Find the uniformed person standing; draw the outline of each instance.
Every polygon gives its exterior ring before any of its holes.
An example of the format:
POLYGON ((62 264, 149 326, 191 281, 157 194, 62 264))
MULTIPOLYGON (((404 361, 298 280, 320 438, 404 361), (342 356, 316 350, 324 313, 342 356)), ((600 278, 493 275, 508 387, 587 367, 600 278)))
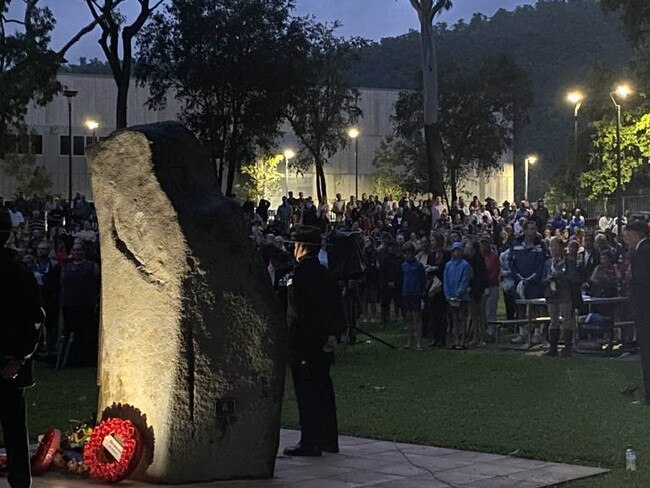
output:
POLYGON ((284 449, 284 454, 291 456, 320 456, 322 451, 334 453, 338 452, 338 432, 334 389, 330 375, 330 368, 333 363, 336 345, 346 326, 340 287, 328 270, 319 263, 318 255, 321 244, 321 234, 319 228, 308 226, 299 226, 296 231, 294 255, 298 263, 292 276, 287 283, 287 317, 289 329, 289 356, 301 427, 301 439, 298 445, 284 449))
POLYGON ((9 471, 8 480, 11 488, 30 488, 31 481, 28 436, 26 422, 25 389, 34 384, 31 358, 37 347, 39 339, 39 330, 36 325, 42 323, 44 318, 40 305, 38 285, 33 275, 22 263, 18 262, 13 251, 4 247, 11 230, 11 221, 8 213, 0 208, 0 400, 0 420, 4 437, 9 471))

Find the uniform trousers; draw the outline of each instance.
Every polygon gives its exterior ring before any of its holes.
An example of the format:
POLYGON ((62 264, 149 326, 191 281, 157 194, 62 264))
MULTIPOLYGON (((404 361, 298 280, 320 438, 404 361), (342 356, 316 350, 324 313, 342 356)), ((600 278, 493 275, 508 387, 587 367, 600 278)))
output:
POLYGON ((301 430, 301 445, 320 449, 338 447, 338 431, 335 395, 332 380, 330 374, 330 368, 333 362, 333 354, 327 354, 323 353, 321 357, 302 361, 294 361, 291 367, 295 393, 298 405, 301 430))
POLYGON ((28 435, 26 421, 25 393, 23 389, 0 386, 0 422, 2 426, 7 456, 8 468, 8 481, 11 488, 29 488, 31 484, 31 478, 28 435))
POLYGON ((647 316, 642 318, 638 312, 635 315, 635 325, 636 335, 640 356, 642 369, 646 403, 650 404, 650 323, 647 316))

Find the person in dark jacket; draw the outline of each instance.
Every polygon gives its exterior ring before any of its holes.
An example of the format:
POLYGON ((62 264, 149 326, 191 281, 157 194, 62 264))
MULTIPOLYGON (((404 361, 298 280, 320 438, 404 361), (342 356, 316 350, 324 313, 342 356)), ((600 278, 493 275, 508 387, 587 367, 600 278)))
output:
MULTIPOLYGON (((430 344, 429 345, 433 347, 446 347, 446 337, 448 324, 447 317, 447 302, 443 290, 433 290, 429 287, 428 299, 429 309, 429 318, 432 335, 430 344)), ((434 234, 432 239, 433 245, 433 251, 429 258, 430 271, 432 282, 435 275, 441 284, 444 288, 444 273, 446 264, 450 261, 451 257, 450 252, 445 247, 444 237, 440 234, 434 234)))
POLYGON ((547 224, 548 224, 550 219, 550 215, 548 210, 545 206, 543 200, 539 200, 537 207, 533 214, 533 219, 536 223, 537 229, 540 234, 543 234, 547 224))
POLYGON ((79 241, 72 246, 71 259, 65 264, 61 273, 62 307, 64 322, 64 334, 67 342, 72 336, 69 365, 79 367, 89 367, 97 365, 99 328, 97 311, 99 287, 99 266, 95 263, 86 259, 83 246, 79 241))
POLYGON ((394 302, 396 319, 398 317, 401 306, 402 273, 401 264, 403 261, 400 256, 398 245, 391 242, 387 247, 387 251, 384 257, 379 259, 379 271, 381 302, 381 318, 384 325, 390 320, 390 310, 391 302, 394 302))
POLYGON ((9 474, 8 481, 11 488, 30 488, 31 482, 28 436, 26 422, 25 389, 34 385, 34 379, 31 359, 37 347, 40 334, 38 325, 45 320, 40 306, 38 285, 32 272, 16 259, 14 252, 4 246, 11 232, 11 222, 9 214, 0 210, 0 300, 0 309, 2 313, 0 320, 0 419, 6 448, 9 474))
POLYGON ((58 331, 60 310, 61 288, 61 267, 58 262, 50 258, 50 247, 46 240, 38 243, 36 260, 35 265, 35 274, 39 288, 41 299, 41 303, 46 315, 44 340, 46 347, 45 352, 52 354, 56 353, 57 349, 58 331))
POLYGON ((632 253, 631 264, 630 303, 635 321, 635 326, 642 368, 645 393, 644 405, 650 405, 650 243, 648 227, 643 221, 634 221, 627 225, 625 231, 625 238, 632 253))
POLYGON ((486 291, 488 288, 488 275, 484 255, 481 253, 479 243, 475 240, 471 240, 466 243, 465 248, 465 259, 471 266, 469 314, 470 325, 469 329, 470 335, 470 346, 483 346, 485 338, 486 308, 486 291))
MULTIPOLYGON (((516 298, 527 299, 542 298, 544 294, 543 276, 545 263, 548 258, 548 254, 542 245, 537 233, 537 228, 535 222, 529 221, 524 224, 524 236, 514 241, 509 254, 509 266, 511 274, 515 281, 515 292, 516 298)), ((520 331, 520 336, 512 340, 516 343, 523 343, 525 332, 522 327, 520 331)), ((532 342, 539 342, 539 330, 536 330, 532 342)), ((518 317, 525 317, 524 310, 518 310, 518 317)))
POLYGON ((292 277, 287 283, 287 316, 289 331, 289 356, 301 428, 301 440, 296 446, 285 448, 284 453, 289 456, 320 456, 323 451, 333 453, 338 452, 338 432, 334 389, 330 375, 330 368, 334 361, 334 354, 338 339, 346 328, 345 314, 341 294, 341 290, 332 274, 318 262, 318 253, 322 243, 320 229, 309 226, 298 226, 296 233, 294 254, 297 264, 292 277))
POLYGON ((549 328, 549 356, 558 356, 558 344, 561 330, 564 334, 565 348, 562 355, 566 357, 571 356, 573 349, 574 323, 574 288, 581 283, 581 277, 576 263, 566 257, 564 240, 556 236, 550 241, 550 258, 545 264, 543 281, 545 285, 545 297, 551 322, 549 328))

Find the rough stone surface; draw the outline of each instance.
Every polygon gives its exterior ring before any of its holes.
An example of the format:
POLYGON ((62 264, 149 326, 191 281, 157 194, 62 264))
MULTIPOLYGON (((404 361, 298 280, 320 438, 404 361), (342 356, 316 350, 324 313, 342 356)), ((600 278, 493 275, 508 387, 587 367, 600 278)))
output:
POLYGON ((278 445, 284 376, 284 335, 282 317, 262 262, 244 231, 240 208, 217 191, 216 177, 209 159, 197 140, 178 123, 160 123, 117 132, 90 150, 89 159, 93 192, 98 215, 102 257, 102 326, 100 342, 99 412, 122 411, 128 419, 136 414, 148 440, 147 464, 139 470, 145 480, 166 483, 272 477, 278 445), (235 413, 223 412, 224 400, 234 400, 235 413))

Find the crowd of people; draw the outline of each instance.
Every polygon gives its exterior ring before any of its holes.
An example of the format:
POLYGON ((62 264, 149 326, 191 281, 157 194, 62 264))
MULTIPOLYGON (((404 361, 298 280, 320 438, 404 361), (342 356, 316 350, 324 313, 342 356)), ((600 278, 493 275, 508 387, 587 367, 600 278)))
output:
POLYGON ((41 198, 35 195, 28 199, 22 195, 7 204, 1 202, 8 210, 12 228, 6 247, 10 248, 34 275, 39 288, 41 304, 46 313, 45 330, 38 352, 42 357, 51 359, 67 351, 68 364, 72 366, 91 366, 97 363, 99 283, 100 257, 96 215, 93 205, 82 194, 77 194, 70 205, 56 197, 41 198))
MULTIPOLYGON (((323 237, 319 258, 323 266, 328 266, 333 245, 328 235, 343 232, 363 240, 360 269, 356 276, 344 276, 360 283, 359 321, 387 323, 394 319, 403 319, 407 335, 404 347, 419 350, 426 346, 460 349, 482 346, 494 340, 499 299, 503 298, 507 319, 525 318, 523 309, 516 304, 517 299, 546 298, 550 323, 548 330, 549 355, 557 355, 561 335, 566 346, 561 352, 570 356, 572 349, 576 310, 581 310, 582 296, 606 297, 623 296, 629 293, 630 271, 629 246, 618 232, 618 220, 608 215, 595 216, 590 226, 579 209, 570 210, 563 204, 550 211, 542 201, 499 204, 491 197, 482 202, 476 196, 467 204, 462 196, 448 204, 442 199, 429 194, 417 199, 407 193, 398 199, 363 194, 345 201, 339 193, 331 206, 322 202, 317 207, 311 198, 289 192, 275 212, 270 212, 270 202, 263 200, 256 206, 250 201, 244 208, 251 235, 261 252, 276 290, 281 291, 284 277, 290 274, 294 264, 291 253, 291 239, 299 225, 318 227, 323 237)), ((541 342, 544 330, 535 330, 530 336, 523 328, 513 342, 541 342)), ((622 222, 623 227, 630 218, 627 214, 622 222)), ((349 283, 341 281, 345 291, 349 283)))

